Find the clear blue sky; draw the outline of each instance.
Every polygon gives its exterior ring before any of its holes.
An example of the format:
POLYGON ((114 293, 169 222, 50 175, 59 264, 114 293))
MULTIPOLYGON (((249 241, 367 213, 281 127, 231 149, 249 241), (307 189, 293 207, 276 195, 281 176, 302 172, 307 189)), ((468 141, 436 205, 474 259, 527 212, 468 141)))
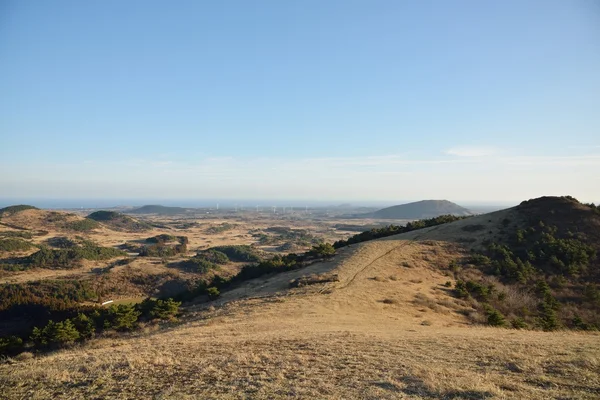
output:
POLYGON ((0 194, 6 197, 301 198, 306 199, 380 200, 438 198, 478 201, 514 201, 546 194, 570 194, 586 201, 600 201, 600 3, 592 0, 488 1, 336 1, 332 0, 274 1, 10 1, 0 1, 0 194))

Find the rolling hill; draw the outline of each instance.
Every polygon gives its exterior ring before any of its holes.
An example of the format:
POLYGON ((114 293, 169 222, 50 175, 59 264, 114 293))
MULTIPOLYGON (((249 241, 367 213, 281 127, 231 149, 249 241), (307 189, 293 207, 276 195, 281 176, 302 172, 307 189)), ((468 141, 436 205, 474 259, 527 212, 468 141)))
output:
POLYGON ((8 206, 0 209, 0 218, 5 215, 8 215, 17 213, 21 211, 33 209, 34 210, 38 210, 38 208, 30 205, 15 205, 13 206, 8 206))
POLYGON ((112 229, 134 232, 146 231, 147 230, 152 229, 151 225, 128 216, 117 212, 100 210, 102 211, 97 211, 90 214, 86 217, 87 219, 102 223, 112 229))
POLYGON ((171 207, 159 205, 144 205, 144 206, 131 210, 127 211, 127 213, 132 214, 150 214, 169 215, 173 215, 184 214, 193 211, 193 209, 178 207, 171 207))
POLYGON ((474 214, 465 208, 446 200, 425 200, 414 202, 385 208, 368 214, 364 214, 364 217, 382 219, 418 219, 431 218, 443 215, 468 216, 474 214))
POLYGON ((598 209, 564 196, 529 200, 509 209, 387 236, 384 228, 377 231, 380 239, 340 244, 333 259, 318 260, 298 269, 287 269, 224 288, 216 301, 199 298, 185 305, 186 313, 179 324, 167 323, 167 330, 149 324, 139 334, 100 337, 91 343, 42 356, 25 356, 0 365, 0 383, 7 398, 81 398, 118 396, 125 399, 145 398, 278 399, 291 398, 360 399, 532 399, 563 398, 596 399, 600 393, 600 335, 594 330, 600 305, 598 262, 600 215, 598 209), (548 317, 553 315, 560 326, 548 326, 548 317))
POLYGON ((81 232, 90 231, 100 226, 95 221, 91 221, 75 214, 59 211, 43 210, 30 206, 19 205, 8 207, 0 210, 1 216, 0 224, 15 229, 27 231, 49 231, 47 230, 66 232, 81 232))

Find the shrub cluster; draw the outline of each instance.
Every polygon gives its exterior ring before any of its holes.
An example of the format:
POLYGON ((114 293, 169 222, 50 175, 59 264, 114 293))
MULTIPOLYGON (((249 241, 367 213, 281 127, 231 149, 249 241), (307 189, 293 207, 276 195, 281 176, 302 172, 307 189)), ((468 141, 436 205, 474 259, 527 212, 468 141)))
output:
POLYGON ((211 234, 216 234, 225 232, 233 229, 238 225, 227 223, 222 223, 222 224, 214 226, 212 226, 206 229, 206 233, 211 234))
POLYGON ((600 291, 597 291, 597 272, 591 267, 596 261, 597 254, 594 248, 586 242, 586 235, 582 233, 574 233, 567 229, 562 229, 539 220, 535 223, 531 222, 524 228, 515 230, 505 243, 489 243, 484 251, 472 254, 465 259, 465 263, 474 265, 485 273, 497 276, 506 284, 522 292, 537 297, 537 306, 530 309, 509 309, 502 304, 503 298, 493 296, 492 288, 473 281, 456 281, 455 296, 462 298, 472 297, 485 304, 492 303, 518 317, 511 322, 513 327, 521 328, 528 324, 544 330, 553 330, 563 326, 578 329, 600 329, 600 291))
POLYGON ((165 244, 169 242, 173 242, 177 240, 177 237, 173 235, 165 234, 160 234, 155 236, 147 238, 145 241, 148 243, 150 243, 165 244))
POLYGON ((56 269, 70 269, 78 266, 81 260, 104 260, 127 255, 123 251, 115 248, 98 246, 93 243, 85 240, 81 246, 76 246, 64 249, 52 249, 45 247, 27 257, 21 259, 21 262, 29 267, 34 267, 56 269))
POLYGON ((29 249, 33 246, 30 242, 17 238, 8 238, 4 239, 0 239, 0 251, 12 252, 19 251, 25 251, 29 249))
POLYGON ((353 244, 395 235, 429 227, 444 224, 469 217, 462 217, 450 215, 443 215, 433 218, 420 220, 407 223, 405 226, 391 225, 379 228, 374 228, 368 231, 363 232, 353 236, 345 240, 340 240, 334 243, 333 247, 337 249, 343 247, 353 244))
POLYGON ((26 231, 3 231, 1 232, 0 233, 0 237, 11 238, 33 239, 33 233, 26 231))
MULTIPOLYGON (((305 266, 307 261, 331 257, 336 252, 332 245, 327 244, 313 247, 310 251, 300 255, 292 253, 282 256, 278 254, 267 260, 262 260, 258 263, 245 265, 236 275, 230 278, 225 278, 218 275, 213 276, 211 281, 202 280, 196 287, 191 290, 182 293, 177 296, 177 300, 189 300, 202 295, 206 296, 210 299, 217 298, 221 291, 228 288, 233 285, 269 274, 289 271, 301 268, 305 266)), ((250 246, 222 246, 206 250, 224 249, 235 250, 250 248, 250 246)))
POLYGON ((261 257, 259 251, 252 246, 248 245, 226 245, 220 246, 213 247, 209 250, 217 251, 226 255, 231 261, 236 262, 257 262, 261 261, 261 257))
POLYGON ((183 254, 187 253, 188 238, 185 236, 174 236, 163 234, 146 239, 147 242, 156 243, 148 246, 142 246, 139 250, 139 256, 148 257, 171 257, 179 254, 183 254), (178 244, 172 245, 166 243, 177 240, 178 244))
POLYGON ((139 252, 139 256, 146 257, 172 257, 179 254, 185 254, 187 251, 187 245, 183 244, 179 244, 172 246, 168 246, 161 244, 155 244, 157 245, 145 246, 142 247, 139 252))
POLYGON ((278 244, 283 242, 287 244, 302 247, 321 244, 323 240, 311 234, 306 230, 302 229, 294 229, 287 227, 270 227, 265 230, 268 234, 261 232, 255 233, 252 235, 258 239, 259 244, 264 245, 271 245, 278 244))
POLYGON ((89 308, 84 311, 73 310, 74 316, 57 321, 49 320, 45 325, 34 327, 29 335, 24 337, 12 336, 0 338, 0 353, 7 354, 14 354, 20 352, 28 343, 37 349, 52 349, 66 346, 92 338, 101 331, 110 329, 122 332, 136 329, 140 321, 147 321, 156 319, 165 320, 174 320, 178 314, 181 303, 172 299, 160 300, 146 299, 142 303, 134 305, 128 304, 113 305, 107 308, 89 308))

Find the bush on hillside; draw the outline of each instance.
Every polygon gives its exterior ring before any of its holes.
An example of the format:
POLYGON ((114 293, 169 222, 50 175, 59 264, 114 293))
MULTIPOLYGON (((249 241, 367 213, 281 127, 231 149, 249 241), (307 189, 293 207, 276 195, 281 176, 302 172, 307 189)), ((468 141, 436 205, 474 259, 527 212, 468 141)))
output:
POLYGON ((429 227, 443 224, 463 219, 469 217, 459 217, 451 215, 444 215, 438 217, 410 222, 403 226, 391 225, 379 228, 374 228, 368 231, 363 232, 353 236, 345 240, 340 240, 334 243, 333 247, 337 249, 343 247, 353 244, 395 235, 429 227))
POLYGON ((187 253, 187 244, 179 244, 171 246, 166 245, 158 243, 154 245, 146 246, 142 246, 139 252, 139 256, 146 257, 171 257, 175 256, 179 254, 183 254, 187 253))
POLYGON ((136 309, 137 308, 130 304, 119 304, 110 306, 104 322, 104 327, 114 329, 118 331, 129 331, 135 329, 137 325, 138 318, 142 313, 136 309))
POLYGON ((26 231, 3 231, 1 232, 0 233, 0 237, 11 238, 33 239, 33 233, 26 231))
POLYGON ((206 292, 210 300, 213 300, 219 297, 220 295, 220 291, 215 287, 210 287, 208 288, 207 288, 206 292))
POLYGON ((213 247, 207 250, 212 250, 217 251, 226 255, 231 261, 238 262, 257 262, 261 260, 261 257, 258 251, 253 247, 249 245, 225 245, 223 246, 219 246, 213 247))
POLYGON ((72 321, 69 319, 59 322, 55 322, 50 320, 46 326, 42 328, 34 328, 31 339, 38 347, 54 346, 62 346, 74 343, 74 342, 80 338, 80 335, 72 321))
POLYGON ((51 249, 44 247, 35 253, 21 260, 22 262, 30 267, 34 267, 56 269, 67 269, 77 267, 81 260, 105 260, 126 255, 126 253, 118 249, 110 247, 101 247, 89 242, 84 242, 83 246, 78 246, 65 249, 51 249))
POLYGON ((173 235, 165 234, 161 234, 151 237, 147 238, 145 241, 149 243, 157 243, 164 244, 170 242, 176 241, 177 237, 173 235))
POLYGON ((16 238, 9 238, 5 239, 0 239, 0 251, 12 252, 29 250, 33 245, 29 242, 16 238))
POLYGON ((160 300, 152 301, 153 303, 150 308, 149 314, 151 318, 155 318, 159 319, 168 320, 174 319, 178 313, 181 302, 174 301, 172 298, 165 300, 160 300))
POLYGON ((336 250, 335 249, 331 244, 327 243, 323 243, 313 247, 309 253, 311 255, 313 255, 319 257, 323 257, 327 258, 331 257, 335 254, 336 250))

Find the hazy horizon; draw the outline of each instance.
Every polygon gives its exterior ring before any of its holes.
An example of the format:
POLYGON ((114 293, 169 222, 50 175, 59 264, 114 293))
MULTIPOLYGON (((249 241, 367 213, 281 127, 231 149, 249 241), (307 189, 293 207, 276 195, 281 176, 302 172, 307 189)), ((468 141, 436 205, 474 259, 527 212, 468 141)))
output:
POLYGON ((181 1, 174 5, 156 1, 49 2, 8 0, 0 4, 0 194, 5 198, 222 199, 292 199, 334 202, 448 199, 457 202, 515 202, 546 195, 571 195, 585 202, 600 201, 600 112, 600 6, 596 2, 547 0, 488 2, 309 1, 305 2, 245 1, 209 2, 181 1))
POLYGON ((14 198, 0 197, 0 208, 20 204, 25 204, 44 209, 94 209, 128 207, 138 207, 146 205, 157 205, 188 208, 214 208, 218 205, 220 209, 234 209, 255 210, 257 206, 262 210, 271 210, 272 206, 291 208, 301 211, 306 207, 312 208, 346 206, 357 207, 382 208, 424 200, 448 200, 473 211, 488 211, 511 207, 517 205, 520 201, 477 202, 443 199, 395 200, 339 200, 297 199, 177 199, 143 198, 103 198, 99 199, 81 198, 14 198))

